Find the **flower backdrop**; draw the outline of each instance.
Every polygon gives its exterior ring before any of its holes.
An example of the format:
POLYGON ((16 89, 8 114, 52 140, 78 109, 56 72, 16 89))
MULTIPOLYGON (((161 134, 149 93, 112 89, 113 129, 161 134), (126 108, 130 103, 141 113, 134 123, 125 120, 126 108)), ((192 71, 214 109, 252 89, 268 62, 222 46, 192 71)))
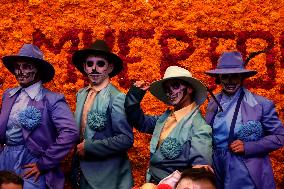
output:
MULTIPOLYGON (((209 88, 217 92, 221 90, 214 85, 214 81, 205 75, 204 71, 213 68, 216 64, 219 55, 226 50, 239 50, 245 59, 250 53, 268 48, 272 48, 267 52, 258 55, 249 62, 247 67, 258 71, 259 73, 248 81, 247 86, 254 92, 273 100, 282 120, 284 116, 284 104, 282 100, 284 96, 284 87, 283 83, 284 75, 284 15, 283 4, 282 0, 265 1, 261 0, 232 0, 228 2, 213 0, 141 0, 133 1, 117 0, 113 1, 101 0, 94 1, 78 0, 1 0, 0 15, 0 53, 1 57, 5 55, 16 54, 21 46, 25 43, 33 43, 37 45, 43 50, 46 59, 52 63, 56 70, 55 78, 46 85, 49 89, 65 94, 67 100, 73 111, 75 110, 75 93, 86 84, 86 80, 72 65, 70 61, 72 53, 77 50, 86 47, 96 39, 105 39, 114 52, 124 59, 124 71, 111 81, 125 93, 132 82, 138 79, 153 81, 161 78, 162 74, 169 65, 179 65, 191 71, 195 77, 207 84, 209 88)), ((143 183, 149 157, 149 144, 150 136, 135 131, 135 142, 133 147, 129 152, 132 163, 136 186, 143 183)), ((276 180, 279 188, 284 187, 284 148, 270 154, 276 180)), ((146 113, 153 114, 162 113, 166 107, 147 93, 142 105, 146 113)), ((1 63, 0 81, 2 85, 0 89, 1 95, 5 89, 16 85, 16 80, 1 63)), ((68 176, 70 156, 62 164, 68 176)), ((206 103, 202 109, 204 114, 206 103)))

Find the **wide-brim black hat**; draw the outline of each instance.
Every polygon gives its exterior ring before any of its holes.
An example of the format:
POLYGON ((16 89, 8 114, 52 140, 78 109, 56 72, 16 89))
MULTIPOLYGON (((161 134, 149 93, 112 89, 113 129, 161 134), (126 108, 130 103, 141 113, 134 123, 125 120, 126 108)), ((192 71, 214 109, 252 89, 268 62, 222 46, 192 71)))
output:
POLYGON ((72 58, 72 62, 75 66, 81 73, 86 74, 84 70, 84 69, 83 65, 86 60, 88 56, 92 55, 97 56, 97 55, 105 57, 109 62, 113 64, 113 70, 109 75, 109 77, 113 77, 119 73, 123 68, 123 63, 122 59, 115 54, 111 52, 105 41, 101 40, 96 40, 89 48, 76 51, 73 55, 72 58))
POLYGON ((35 65, 38 69, 40 71, 40 75, 39 76, 42 82, 44 83, 48 82, 52 80, 55 74, 55 70, 53 66, 48 62, 43 59, 43 54, 41 50, 36 46, 32 44, 24 44, 17 55, 4 56, 2 59, 3 63, 8 70, 13 74, 14 74, 14 66, 17 61, 22 61, 35 64, 35 65))

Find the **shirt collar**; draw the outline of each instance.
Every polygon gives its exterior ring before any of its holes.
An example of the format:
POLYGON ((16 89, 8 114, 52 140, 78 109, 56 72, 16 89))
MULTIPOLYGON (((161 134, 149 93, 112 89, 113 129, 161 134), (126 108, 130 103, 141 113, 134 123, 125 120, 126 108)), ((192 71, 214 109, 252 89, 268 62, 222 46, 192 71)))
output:
POLYGON ((31 85, 25 88, 24 88, 20 86, 13 89, 8 93, 10 93, 9 97, 11 97, 15 95, 18 91, 22 89, 27 93, 30 98, 34 100, 36 97, 40 92, 42 88, 42 83, 43 82, 39 81, 38 82, 31 85))
POLYGON ((90 84, 87 86, 87 90, 93 89, 94 90, 98 92, 107 87, 110 82, 109 78, 105 79, 100 85, 96 85, 96 86, 92 84, 90 84))
POLYGON ((197 106, 196 102, 194 102, 189 105, 185 107, 174 112, 173 113, 175 117, 178 122, 189 113, 197 106))

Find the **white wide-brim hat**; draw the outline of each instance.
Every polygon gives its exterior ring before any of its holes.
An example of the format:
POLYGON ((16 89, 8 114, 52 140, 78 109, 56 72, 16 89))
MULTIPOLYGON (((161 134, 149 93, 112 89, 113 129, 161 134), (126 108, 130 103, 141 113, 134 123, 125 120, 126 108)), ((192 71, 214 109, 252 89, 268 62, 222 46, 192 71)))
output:
POLYGON ((163 87, 163 83, 168 80, 173 79, 179 79, 184 81, 190 85, 193 88, 194 92, 194 100, 196 104, 200 105, 206 100, 207 96, 207 91, 205 85, 200 81, 192 77, 192 74, 187 70, 183 68, 176 66, 171 66, 166 69, 163 79, 156 81, 151 84, 149 89, 152 95, 153 95, 160 100, 166 103, 167 104, 169 104, 169 102, 165 91, 163 87))

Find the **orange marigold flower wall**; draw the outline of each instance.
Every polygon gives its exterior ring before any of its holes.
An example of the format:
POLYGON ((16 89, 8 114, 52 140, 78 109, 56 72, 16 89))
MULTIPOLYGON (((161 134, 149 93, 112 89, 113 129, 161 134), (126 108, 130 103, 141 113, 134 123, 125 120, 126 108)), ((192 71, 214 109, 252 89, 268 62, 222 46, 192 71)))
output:
MULTIPOLYGON (((284 15, 283 2, 279 0, 264 1, 260 0, 251 1, 245 0, 218 1, 214 0, 139 0, 135 1, 115 0, 99 0, 95 1, 81 0, 1 0, 0 15, 0 56, 15 54, 24 43, 33 43, 37 45, 43 50, 46 59, 52 63, 56 70, 55 78, 46 85, 50 89, 64 94, 73 111, 75 110, 75 93, 86 84, 86 80, 74 67, 70 62, 72 53, 77 50, 86 47, 96 39, 105 39, 114 52, 118 54, 124 61, 124 71, 111 81, 125 93, 133 81, 140 79, 149 81, 153 81, 161 78, 166 68, 170 65, 179 65, 191 71, 195 77, 201 80, 216 92, 220 90, 208 76, 203 72, 214 67, 220 54, 227 50, 239 50, 245 59, 250 53, 272 47, 267 53, 263 53, 255 57, 248 63, 247 67, 258 71, 260 73, 248 80, 247 85, 253 92, 266 97, 274 101, 278 112, 282 121, 284 114, 284 87, 283 83, 284 75, 284 15)), ((144 177, 149 159, 149 144, 150 136, 135 131, 135 142, 129 153, 133 168, 133 173, 136 185, 140 185, 145 181, 144 177)), ((283 148, 270 155, 277 184, 279 188, 284 188, 284 150, 283 148)), ((147 93, 142 105, 147 114, 161 114, 167 107, 147 93)), ((8 88, 16 86, 16 80, 1 63, 0 84, 1 82, 0 93, 8 88)), ((67 176, 70 170, 70 154, 62 164, 67 176)), ((201 107, 204 114, 207 102, 201 107)))

